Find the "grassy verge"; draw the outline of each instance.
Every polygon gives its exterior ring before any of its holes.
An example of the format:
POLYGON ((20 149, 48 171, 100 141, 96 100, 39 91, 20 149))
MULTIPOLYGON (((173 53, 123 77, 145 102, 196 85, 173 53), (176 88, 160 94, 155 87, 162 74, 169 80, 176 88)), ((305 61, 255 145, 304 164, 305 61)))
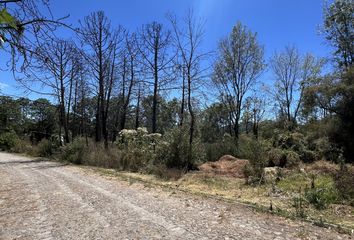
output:
MULTIPOLYGON (((233 203, 242 204, 257 210, 293 219, 298 219, 309 222, 319 226, 336 229, 340 232, 350 234, 354 234, 354 208, 350 206, 339 204, 330 204, 325 209, 319 210, 305 200, 300 210, 303 214, 299 215, 299 207, 294 205, 294 200, 298 196, 302 196, 305 186, 311 184, 311 178, 302 173, 297 173, 291 174, 280 181, 276 184, 261 185, 253 186, 246 185, 244 179, 240 179, 228 177, 217 176, 196 172, 188 173, 178 180, 163 180, 153 175, 125 172, 102 168, 82 166, 81 167, 89 171, 93 171, 107 177, 119 179, 131 183, 137 182, 143 184, 148 187, 155 187, 157 186, 169 191, 179 191, 201 196, 217 199, 233 203)), ((328 175, 319 175, 315 181, 316 187, 330 188, 333 184, 333 179, 328 175)))
MULTIPOLYGON (((169 191, 179 191, 197 195, 245 205, 259 211, 266 212, 294 219, 299 219, 313 223, 319 226, 334 228, 341 232, 353 234, 354 230, 354 208, 345 202, 341 202, 335 199, 339 194, 337 189, 334 185, 333 173, 337 171, 338 166, 325 162, 318 162, 309 166, 305 167, 305 171, 295 171, 287 170, 281 180, 273 184, 265 184, 252 186, 246 185, 244 179, 212 175, 200 172, 191 172, 180 177, 180 171, 173 171, 173 169, 159 169, 164 173, 158 178, 159 174, 152 175, 121 171, 108 168, 115 164, 108 164, 105 168, 80 165, 80 167, 89 171, 93 171, 107 177, 116 178, 130 183, 139 182, 149 187, 153 187, 158 186, 169 191), (311 185, 315 185, 315 189, 311 189, 311 185), (170 178, 179 180, 165 180, 170 178)), ((52 160, 68 163, 62 160, 59 154, 50 154, 52 160)), ((47 151, 47 147, 43 143, 43 149, 47 151)), ((353 168, 350 172, 354 172, 353 168)))

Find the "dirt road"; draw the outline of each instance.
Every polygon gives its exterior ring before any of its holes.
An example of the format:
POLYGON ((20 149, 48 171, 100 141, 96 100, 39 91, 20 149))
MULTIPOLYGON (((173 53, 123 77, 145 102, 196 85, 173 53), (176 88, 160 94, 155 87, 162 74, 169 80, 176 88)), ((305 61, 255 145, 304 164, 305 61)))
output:
POLYGON ((334 231, 313 226, 306 223, 296 222, 266 214, 256 213, 250 209, 236 204, 231 204, 179 193, 168 192, 157 189, 146 188, 140 184, 129 185, 128 183, 108 179, 74 166, 64 166, 58 163, 43 161, 6 153, 0 152, 0 239, 350 239, 349 235, 341 235, 334 231))

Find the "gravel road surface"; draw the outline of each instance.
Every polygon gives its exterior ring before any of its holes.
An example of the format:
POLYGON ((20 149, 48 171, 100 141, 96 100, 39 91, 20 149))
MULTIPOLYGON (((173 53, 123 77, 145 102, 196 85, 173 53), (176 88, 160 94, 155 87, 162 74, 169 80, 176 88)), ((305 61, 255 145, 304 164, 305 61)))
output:
POLYGON ((75 166, 46 161, 0 152, 0 239, 116 239, 270 239, 352 239, 347 235, 342 235, 333 230, 318 227, 305 223, 286 219, 268 214, 258 213, 242 205, 226 203, 221 201, 194 196, 188 194, 165 191, 158 189, 145 187, 141 184, 131 184, 114 179, 110 179, 75 166))

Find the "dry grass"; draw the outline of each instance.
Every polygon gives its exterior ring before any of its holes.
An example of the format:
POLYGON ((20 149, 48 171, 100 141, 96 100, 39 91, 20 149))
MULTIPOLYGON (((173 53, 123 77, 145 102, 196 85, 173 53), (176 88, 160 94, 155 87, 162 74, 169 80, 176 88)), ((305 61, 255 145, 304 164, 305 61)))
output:
POLYGON ((304 165, 304 168, 306 172, 314 174, 334 174, 339 170, 339 166, 336 164, 327 161, 321 160, 322 161, 317 161, 311 164, 308 164, 304 165))
MULTIPOLYGON (((159 186, 174 191, 178 190, 198 195, 220 198, 232 202, 238 202, 250 204, 258 207, 262 209, 269 209, 271 202, 274 213, 278 213, 287 216, 294 217, 296 211, 293 198, 299 194, 299 188, 303 190, 305 186, 309 184, 311 180, 309 176, 303 173, 297 171, 289 172, 281 181, 276 184, 272 184, 253 186, 245 185, 245 179, 198 172, 191 172, 186 174, 178 180, 163 180, 157 176, 127 172, 122 172, 114 170, 97 168, 95 171, 97 171, 104 175, 130 182, 139 182, 149 186, 159 186)), ((325 222, 339 225, 350 229, 354 229, 354 208, 350 206, 335 204, 330 205, 327 209, 321 211, 317 210, 309 204, 304 204, 304 210, 306 213, 307 219, 311 219, 317 222, 325 222)), ((317 177, 316 181, 316 185, 324 187, 333 184, 333 180, 329 174, 322 174, 317 177)), ((314 166, 307 166, 309 169, 318 171, 319 167, 317 162, 314 166)), ((326 166, 324 172, 328 172, 326 166)))
POLYGON ((117 148, 111 147, 107 149, 105 149, 103 145, 97 144, 93 144, 91 143, 87 152, 86 151, 86 156, 84 160, 84 164, 95 166, 99 166, 107 168, 119 168, 121 165, 122 154, 117 148))

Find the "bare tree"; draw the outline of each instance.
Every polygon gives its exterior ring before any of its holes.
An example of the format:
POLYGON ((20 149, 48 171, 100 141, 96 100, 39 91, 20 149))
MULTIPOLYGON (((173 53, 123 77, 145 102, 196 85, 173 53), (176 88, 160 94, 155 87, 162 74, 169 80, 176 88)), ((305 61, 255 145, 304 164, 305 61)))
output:
POLYGON ((141 84, 138 84, 138 85, 137 102, 135 112, 135 129, 138 129, 140 124, 140 105, 142 93, 141 86, 141 84))
POLYGON ((137 48, 137 44, 134 39, 136 39, 134 35, 126 37, 126 48, 123 56, 122 89, 122 108, 120 116, 120 128, 121 130, 125 128, 126 121, 128 108, 131 101, 131 99, 133 88, 136 83, 136 73, 138 52, 137 48))
MULTIPOLYGON (((185 101, 186 91, 186 79, 185 68, 181 62, 182 61, 178 58, 176 58, 176 64, 175 62, 176 70, 176 76, 181 78, 181 86, 180 84, 181 92, 180 106, 179 117, 179 126, 182 127, 184 123, 185 111, 186 103, 185 105, 186 99, 185 101)), ((178 54, 177 55, 178 57, 178 54)))
MULTIPOLYGON (((69 116, 73 86, 78 74, 78 56, 76 48, 73 42, 57 39, 42 45, 36 49, 36 54, 30 65, 26 72, 26 78, 19 79, 24 86, 33 91, 31 87, 33 83, 40 83, 41 87, 50 91, 49 94, 57 99, 59 106, 60 131, 63 127, 64 133, 64 139, 67 144, 69 141, 69 130, 68 128, 69 116)), ((41 91, 40 93, 45 93, 41 91)))
POLYGON ((300 107, 303 100, 304 91, 305 87, 309 84, 310 80, 316 78, 321 71, 324 62, 320 59, 317 59, 308 53, 304 56, 301 56, 296 48, 287 46, 283 52, 279 53, 275 53, 271 60, 271 66, 275 79, 275 88, 273 92, 274 97, 278 104, 281 113, 285 118, 285 128, 292 129, 296 123, 300 107))
POLYGON ((96 121, 95 126, 95 141, 101 141, 103 135, 105 142, 105 146, 107 146, 107 141, 108 137, 107 130, 107 122, 109 103, 114 82, 116 77, 115 70, 115 65, 117 50, 122 39, 122 34, 124 31, 120 26, 116 29, 112 29, 110 21, 101 10, 100 12, 95 12, 84 18, 84 20, 81 24, 81 36, 84 44, 89 47, 88 54, 85 54, 86 59, 92 70, 92 74, 95 80, 94 82, 97 89, 96 121))
POLYGON ((157 22, 153 22, 143 26, 138 34, 138 42, 137 46, 147 70, 152 77, 153 81, 153 94, 152 117, 152 132, 155 133, 158 129, 157 125, 158 105, 158 97, 161 86, 166 84, 171 77, 165 72, 171 68, 171 64, 174 57, 169 54, 169 49, 171 41, 170 32, 163 29, 163 25, 157 22))
POLYGON ((108 146, 108 138, 107 125, 108 115, 110 107, 110 103, 113 89, 116 82, 116 73, 117 71, 116 60, 118 52, 118 48, 119 40, 116 38, 119 36, 115 36, 112 40, 112 44, 113 44, 110 52, 109 59, 108 72, 105 83, 104 101, 104 108, 101 114, 102 114, 102 131, 104 139, 104 144, 107 149, 108 146))
MULTIPOLYGON (((186 89, 183 88, 182 91, 186 90, 187 104, 190 117, 189 136, 189 147, 188 162, 192 161, 191 160, 192 154, 192 147, 194 136, 196 120, 196 116, 193 107, 192 99, 193 91, 197 85, 197 82, 201 79, 203 70, 201 67, 201 62, 206 56, 206 54, 201 52, 201 45, 204 34, 203 23, 200 19, 198 21, 195 17, 192 10, 190 10, 184 20, 185 28, 179 28, 176 18, 170 14, 169 19, 172 24, 174 32, 174 42, 178 50, 179 56, 181 60, 181 64, 186 80, 186 89)), ((181 95, 184 97, 184 94, 181 95)))
MULTIPOLYGON (((77 119, 78 123, 78 129, 74 129, 72 131, 73 133, 73 137, 75 136, 76 132, 82 136, 84 136, 86 140, 86 144, 88 145, 89 130, 90 118, 90 110, 89 103, 90 89, 89 82, 85 80, 88 76, 87 71, 87 67, 86 65, 82 65, 82 67, 79 72, 79 76, 76 82, 76 88, 75 95, 77 95, 74 108, 74 119, 78 118, 77 119)), ((75 128, 76 126, 74 123, 73 126, 75 128)))
POLYGON ((220 41, 218 49, 219 53, 216 61, 214 67, 213 81, 219 88, 224 97, 225 103, 230 112, 230 119, 233 124, 233 129, 235 141, 237 144, 239 133, 239 123, 242 112, 242 109, 245 96, 250 89, 255 84, 256 80, 260 75, 265 67, 264 60, 264 51, 262 46, 258 43, 257 36, 240 23, 237 23, 234 27, 230 35, 224 39, 220 41))
POLYGON ((259 124, 260 122, 264 117, 266 110, 267 100, 266 102, 267 97, 261 94, 254 92, 252 95, 246 98, 245 103, 246 108, 248 109, 249 121, 252 125, 252 131, 253 135, 257 140, 259 136, 259 124))

